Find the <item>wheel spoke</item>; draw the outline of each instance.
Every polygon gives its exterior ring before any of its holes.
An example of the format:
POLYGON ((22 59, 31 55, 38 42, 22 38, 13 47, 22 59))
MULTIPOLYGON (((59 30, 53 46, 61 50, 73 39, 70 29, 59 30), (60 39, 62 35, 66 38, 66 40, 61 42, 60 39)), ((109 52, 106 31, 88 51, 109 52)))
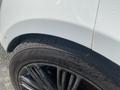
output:
POLYGON ((36 65, 32 65, 31 67, 27 67, 25 68, 33 79, 34 79, 35 83, 36 81, 38 85, 36 85, 40 88, 46 89, 49 90, 54 90, 54 89, 50 83, 47 77, 43 71, 36 65))
POLYGON ((38 86, 34 81, 27 78, 23 76, 21 76, 20 79, 21 83, 19 84, 21 85, 25 88, 29 90, 36 90, 37 89, 38 90, 40 88, 36 86, 38 86))
POLYGON ((79 85, 82 78, 79 77, 77 78, 78 77, 70 73, 65 70, 63 70, 59 68, 57 70, 57 82, 58 90, 76 90, 78 86, 79 85))
POLYGON ((46 87, 41 80, 39 76, 35 71, 35 67, 26 67, 26 69, 30 75, 31 75, 35 82, 36 81, 38 85, 38 87, 43 88, 45 89, 46 87))
POLYGON ((67 72, 63 71, 62 74, 62 90, 64 90, 65 89, 66 79, 67 72))
POLYGON ((74 82, 74 80, 75 76, 71 74, 68 86, 67 90, 71 90, 72 86, 72 85, 74 82))
POLYGON ((61 90, 61 69, 59 68, 57 68, 57 86, 58 90, 61 90))
POLYGON ((77 77, 74 84, 72 88, 72 90, 77 90, 77 89, 80 84, 80 81, 83 79, 81 77, 77 77))
POLYGON ((50 84, 50 80, 47 75, 47 74, 44 73, 42 69, 37 66, 39 65, 35 65, 34 70, 35 68, 36 73, 38 74, 41 79, 41 80, 45 85, 47 90, 54 90, 54 87, 50 84))

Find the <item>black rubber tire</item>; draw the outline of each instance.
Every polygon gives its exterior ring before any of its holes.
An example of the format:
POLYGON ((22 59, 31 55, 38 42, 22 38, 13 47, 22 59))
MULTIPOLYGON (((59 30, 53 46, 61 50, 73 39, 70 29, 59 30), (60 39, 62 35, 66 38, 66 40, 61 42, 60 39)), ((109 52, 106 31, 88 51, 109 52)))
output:
POLYGON ((49 45, 38 43, 31 43, 33 42, 26 43, 28 42, 20 44, 14 51, 14 55, 13 53, 10 64, 10 68, 9 68, 11 80, 15 88, 15 90, 19 90, 18 83, 17 79, 19 71, 22 67, 28 64, 33 63, 39 62, 42 63, 48 63, 57 65, 68 69, 76 73, 80 74, 94 83, 104 90, 120 90, 120 88, 115 85, 109 78, 107 78, 105 74, 100 72, 99 70, 92 65, 91 65, 87 62, 82 59, 75 56, 73 54, 66 51, 62 50, 58 48, 53 47, 49 45))

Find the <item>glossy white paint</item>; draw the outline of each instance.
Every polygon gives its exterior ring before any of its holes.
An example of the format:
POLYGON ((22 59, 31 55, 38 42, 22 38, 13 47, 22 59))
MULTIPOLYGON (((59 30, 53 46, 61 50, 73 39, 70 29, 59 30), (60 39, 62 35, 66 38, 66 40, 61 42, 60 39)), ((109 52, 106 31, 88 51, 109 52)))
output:
POLYGON ((90 48, 91 46, 92 39, 92 35, 95 19, 97 9, 98 5, 98 0, 90 0, 92 1, 86 0, 62 0, 3 0, 1 11, 0 32, 1 43, 6 50, 8 46, 11 41, 11 40, 20 35, 28 33, 38 33, 47 34, 64 38, 68 39, 72 41, 78 42, 78 43, 90 48))
POLYGON ((98 52, 104 56, 108 58, 114 62, 120 65, 120 0, 101 0, 100 3, 99 11, 96 23, 95 32, 93 46, 93 51, 94 49, 97 53, 98 52))

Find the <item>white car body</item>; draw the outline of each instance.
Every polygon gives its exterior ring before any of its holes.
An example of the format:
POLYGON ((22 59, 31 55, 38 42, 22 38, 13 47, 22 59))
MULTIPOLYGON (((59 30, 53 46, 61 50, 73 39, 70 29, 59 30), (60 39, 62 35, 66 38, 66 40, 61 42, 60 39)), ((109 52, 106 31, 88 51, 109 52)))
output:
POLYGON ((100 54, 117 64, 120 65, 120 13, 120 0, 68 0, 18 0, 3 0, 2 3, 0 13, 0 42, 6 51, 8 47, 12 40, 19 36, 32 33, 45 34, 59 37, 72 41, 89 48, 96 52, 100 54))

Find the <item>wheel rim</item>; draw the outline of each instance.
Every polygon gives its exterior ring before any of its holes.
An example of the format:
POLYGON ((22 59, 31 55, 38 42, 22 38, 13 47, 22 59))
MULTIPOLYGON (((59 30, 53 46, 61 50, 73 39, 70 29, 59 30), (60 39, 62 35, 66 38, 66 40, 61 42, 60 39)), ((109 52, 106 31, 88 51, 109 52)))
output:
POLYGON ((20 90, 103 90, 97 86, 97 85, 93 83, 89 80, 82 76, 76 73, 62 67, 57 66, 55 65, 43 63, 42 64, 40 63, 34 63, 27 65, 22 68, 19 73, 18 79, 20 90))

